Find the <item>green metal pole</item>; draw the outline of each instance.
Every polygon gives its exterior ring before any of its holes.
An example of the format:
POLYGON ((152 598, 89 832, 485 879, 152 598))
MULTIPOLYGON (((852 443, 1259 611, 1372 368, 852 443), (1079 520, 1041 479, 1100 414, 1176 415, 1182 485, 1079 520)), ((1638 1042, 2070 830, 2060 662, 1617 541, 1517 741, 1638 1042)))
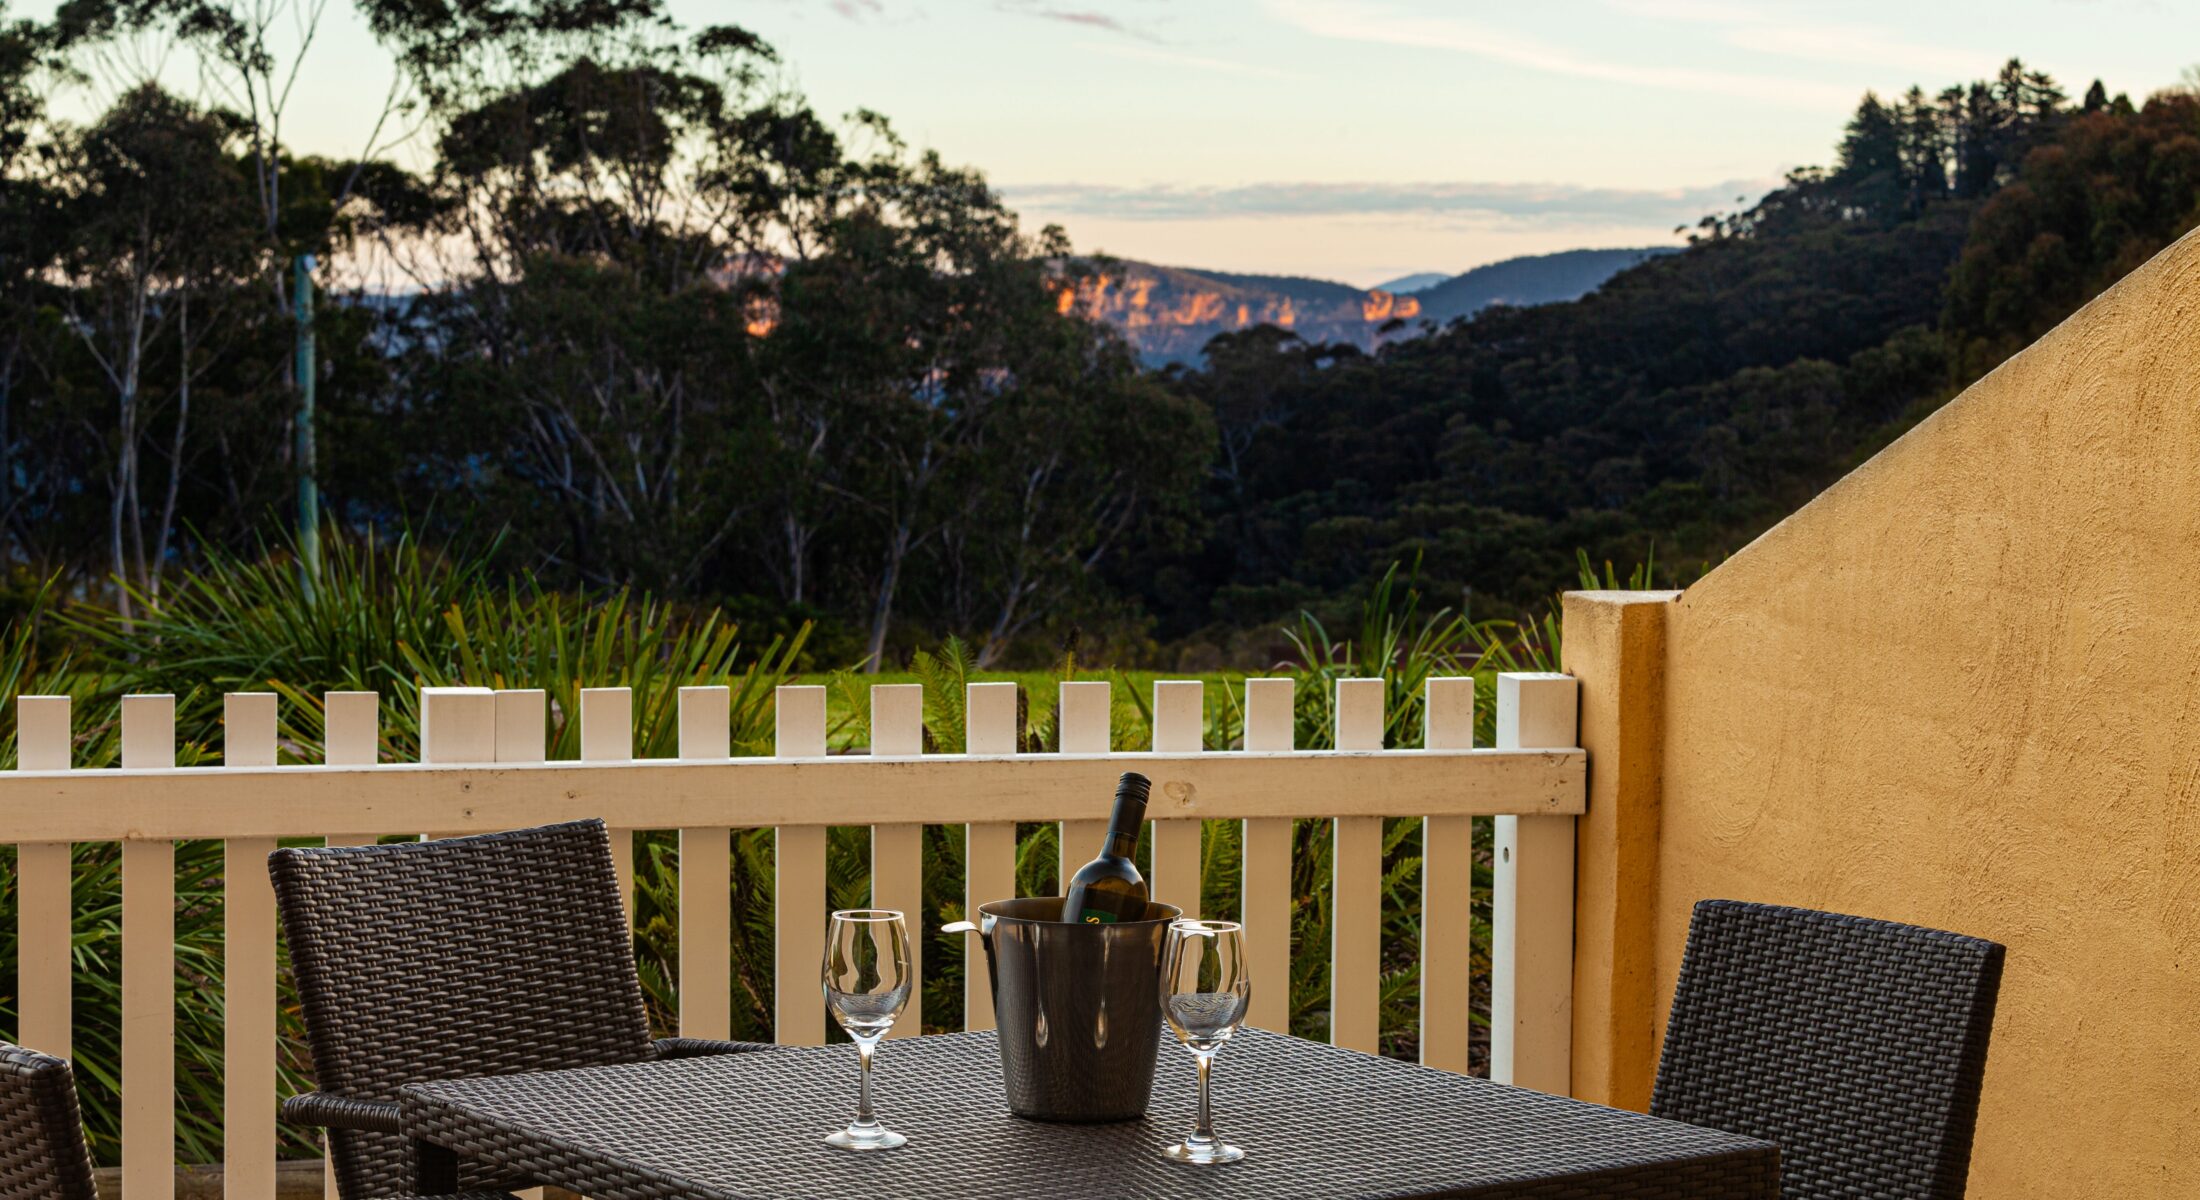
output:
POLYGON ((315 433, 315 389, 317 372, 315 362, 313 255, 300 255, 295 259, 294 294, 296 322, 295 374, 299 398, 295 449, 299 474, 297 504, 298 541, 304 590, 308 600, 314 596, 320 565, 319 510, 315 433))

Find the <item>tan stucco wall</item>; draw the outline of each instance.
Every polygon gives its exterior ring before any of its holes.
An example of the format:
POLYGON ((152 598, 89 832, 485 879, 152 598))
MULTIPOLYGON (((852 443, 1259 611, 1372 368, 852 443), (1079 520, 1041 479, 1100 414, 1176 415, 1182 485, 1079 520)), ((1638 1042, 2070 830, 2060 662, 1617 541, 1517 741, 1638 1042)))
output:
POLYGON ((1938 926, 2002 941, 2010 948, 1974 1159, 1972 1197, 2200 1197, 2200 239, 2190 235, 1694 586, 1666 614, 1665 704, 1654 953, 1659 1024, 1669 1003, 1691 904, 1709 896, 1792 903, 1938 926))

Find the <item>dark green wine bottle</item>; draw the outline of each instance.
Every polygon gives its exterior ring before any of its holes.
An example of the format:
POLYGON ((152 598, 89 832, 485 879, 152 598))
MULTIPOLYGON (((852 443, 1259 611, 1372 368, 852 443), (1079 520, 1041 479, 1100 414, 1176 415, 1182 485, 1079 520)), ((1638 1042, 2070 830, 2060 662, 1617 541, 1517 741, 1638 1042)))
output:
POLYGON ((1104 924, 1143 919, 1148 902, 1148 886, 1132 859, 1142 828, 1151 784, 1147 776, 1128 771, 1120 777, 1113 812, 1101 854, 1080 868, 1069 882, 1063 908, 1063 921, 1104 924))

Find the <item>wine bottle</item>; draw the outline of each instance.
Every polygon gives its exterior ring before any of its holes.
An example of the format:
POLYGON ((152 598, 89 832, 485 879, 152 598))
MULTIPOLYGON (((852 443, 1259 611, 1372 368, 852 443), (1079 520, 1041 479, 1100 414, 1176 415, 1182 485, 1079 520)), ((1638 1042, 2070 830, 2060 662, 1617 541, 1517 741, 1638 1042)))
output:
POLYGON ((1141 832, 1151 783, 1145 775, 1127 771, 1120 777, 1112 816, 1101 853, 1073 874, 1062 909, 1064 922, 1102 924, 1143 919, 1148 901, 1148 888, 1132 857, 1141 832))

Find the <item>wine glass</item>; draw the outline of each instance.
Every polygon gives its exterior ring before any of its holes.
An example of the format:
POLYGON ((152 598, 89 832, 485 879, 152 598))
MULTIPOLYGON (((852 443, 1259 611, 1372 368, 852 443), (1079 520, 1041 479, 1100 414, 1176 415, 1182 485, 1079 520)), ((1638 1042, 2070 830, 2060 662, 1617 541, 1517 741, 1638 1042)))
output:
POLYGON ((822 983, 829 1010, 858 1048, 860 1079, 858 1113, 848 1127, 826 1136, 827 1143, 843 1149, 865 1151, 895 1148, 905 1144, 906 1136, 888 1129, 873 1115, 870 1083, 874 1050, 907 1004, 912 984, 908 938, 903 914, 897 910, 856 910, 833 911, 823 958, 822 983))
POLYGON ((1160 985, 1163 1014, 1177 1037, 1195 1056, 1199 1089, 1195 1130, 1180 1143, 1167 1147, 1163 1154, 1178 1161, 1202 1164, 1222 1163, 1242 1159, 1244 1150, 1215 1138, 1210 1111, 1210 1076, 1214 1055, 1242 1024, 1249 1004, 1251 986, 1245 954, 1242 926, 1236 922, 1186 919, 1172 922, 1167 934, 1160 985))

